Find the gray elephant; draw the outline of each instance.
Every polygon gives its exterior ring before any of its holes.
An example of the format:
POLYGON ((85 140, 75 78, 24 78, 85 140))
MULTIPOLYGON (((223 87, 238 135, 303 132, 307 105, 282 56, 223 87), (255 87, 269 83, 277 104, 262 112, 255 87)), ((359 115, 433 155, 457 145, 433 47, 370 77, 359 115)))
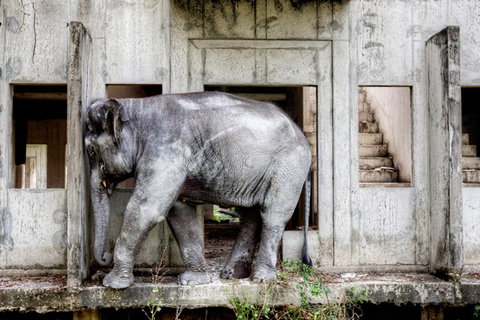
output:
MULTIPOLYGON (((258 256, 252 278, 255 282, 276 278, 277 253, 283 232, 294 211, 310 169, 311 155, 308 142, 301 131, 287 115, 272 104, 254 101, 224 93, 205 92, 189 94, 165 95, 139 99, 97 100, 87 109, 85 145, 89 157, 91 192, 95 223, 94 257, 102 265, 110 265, 113 256, 106 250, 110 209, 108 200, 117 183, 129 177, 135 177, 136 185, 126 209, 121 232, 116 242, 113 269, 103 280, 103 285, 114 288, 125 288, 132 285, 134 259, 149 231, 158 223, 166 219, 178 243, 186 268, 179 278, 180 284, 202 284, 210 281, 196 217, 195 204, 213 203, 226 207, 237 207, 241 218, 240 230, 228 261, 221 274, 223 279, 249 277, 256 244, 260 241, 258 256)), ((306 249, 306 237, 303 252, 304 262, 310 262, 306 249)))

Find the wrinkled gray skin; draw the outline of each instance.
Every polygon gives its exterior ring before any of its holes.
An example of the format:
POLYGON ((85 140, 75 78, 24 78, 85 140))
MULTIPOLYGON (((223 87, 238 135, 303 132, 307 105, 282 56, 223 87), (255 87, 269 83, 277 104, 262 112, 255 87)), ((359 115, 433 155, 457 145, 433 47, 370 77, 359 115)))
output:
POLYGON ((89 156, 91 171, 91 192, 95 221, 94 256, 101 265, 110 265, 112 257, 107 248, 107 239, 110 209, 108 199, 117 183, 129 177, 135 177, 136 185, 126 210, 121 232, 115 246, 113 270, 104 278, 103 285, 114 288, 125 288, 133 284, 133 268, 135 255, 151 229, 166 218, 178 242, 187 269, 179 278, 181 284, 202 284, 210 281, 196 218, 195 204, 214 203, 226 207, 237 206, 241 219, 240 230, 228 261, 221 274, 224 279, 249 277, 256 244, 260 241, 259 253, 251 279, 255 282, 274 279, 279 245, 283 231, 295 208, 310 167, 311 157, 309 146, 303 134, 290 118, 274 105, 241 98, 223 93, 204 93, 165 95, 140 99, 97 100, 87 110, 85 144, 89 156))

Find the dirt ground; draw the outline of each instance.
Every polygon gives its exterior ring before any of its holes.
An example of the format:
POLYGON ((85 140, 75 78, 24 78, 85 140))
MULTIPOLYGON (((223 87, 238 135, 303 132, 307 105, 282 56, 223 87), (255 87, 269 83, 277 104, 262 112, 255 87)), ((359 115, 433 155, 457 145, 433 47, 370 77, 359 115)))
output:
POLYGON ((219 272, 226 263, 238 232, 239 222, 231 221, 224 221, 226 222, 205 221, 204 230, 205 234, 204 241, 205 258, 207 259, 207 262, 214 272, 219 272))

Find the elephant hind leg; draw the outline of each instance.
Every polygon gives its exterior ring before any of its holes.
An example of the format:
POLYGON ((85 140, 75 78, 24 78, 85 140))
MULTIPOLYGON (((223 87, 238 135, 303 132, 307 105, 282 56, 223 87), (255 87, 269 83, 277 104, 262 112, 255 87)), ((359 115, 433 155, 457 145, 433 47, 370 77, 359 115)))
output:
POLYGON ((260 235, 261 223, 260 212, 258 208, 238 208, 238 212, 240 216, 240 228, 236 240, 229 258, 226 265, 222 271, 221 276, 222 278, 227 279, 236 278, 234 279, 246 278, 250 276, 252 263, 257 243, 258 243, 260 235))
POLYGON ((262 223, 261 239, 254 272, 252 273, 252 282, 259 282, 263 280, 272 280, 276 279, 276 274, 277 256, 282 238, 286 225, 293 214, 295 201, 292 199, 283 203, 278 203, 261 211, 262 223))
POLYGON ((208 267, 204 255, 204 250, 197 220, 196 208, 179 201, 177 201, 172 208, 167 216, 167 221, 176 239, 179 246, 181 255, 186 267, 186 271, 179 276, 179 280, 180 284, 185 285, 202 284, 210 282, 210 277, 207 271, 208 267))

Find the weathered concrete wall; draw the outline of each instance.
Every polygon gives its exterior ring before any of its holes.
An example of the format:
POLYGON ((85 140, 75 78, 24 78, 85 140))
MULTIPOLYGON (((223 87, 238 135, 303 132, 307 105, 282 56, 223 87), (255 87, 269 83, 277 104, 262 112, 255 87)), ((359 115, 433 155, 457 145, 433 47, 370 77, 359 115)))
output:
MULTIPOLYGON (((91 37, 88 69, 82 75, 89 80, 83 96, 88 100, 106 97, 106 84, 162 84, 163 93, 201 91, 205 84, 230 85, 315 85, 318 89, 318 202, 319 208, 317 261, 328 267, 369 268, 383 265, 394 271, 403 265, 421 269, 430 263, 430 226, 429 157, 427 149, 429 141, 426 62, 426 40, 449 24, 460 25, 461 58, 461 85, 480 85, 480 78, 476 70, 480 70, 480 6, 474 1, 388 1, 301 2, 264 0, 260 1, 121 1, 40 1, 25 6, 23 14, 17 0, 6 0, 0 12, 0 69, 0 218, 7 220, 16 204, 10 204, 7 189, 12 184, 11 83, 67 83, 69 23, 74 20, 83 22, 91 37), (358 182, 357 85, 408 86, 412 88, 412 186, 408 188, 382 188, 360 189, 358 182)), ((479 193, 471 187, 465 194, 464 223, 472 227, 465 230, 466 262, 477 265, 480 255, 475 249, 476 241, 475 227, 480 213, 479 193)), ((151 235, 138 259, 141 266, 157 259, 167 236, 166 227, 159 226, 151 235)), ((10 242, 13 224, 4 222, 0 239, 3 251, 10 242)), ((126 203, 128 195, 119 192, 118 208, 126 203)), ((121 222, 120 216, 115 216, 111 230, 118 230, 121 222)))
POLYGON ((476 187, 467 187, 462 189, 463 209, 463 244, 465 269, 470 272, 480 272, 480 239, 479 235, 480 221, 480 215, 479 211, 480 205, 480 189, 476 187))
POLYGON ((0 253, 0 269, 65 269, 66 265, 67 233, 66 234, 67 216, 66 189, 59 189, 37 190, 33 189, 8 189, 8 208, 1 216, 1 223, 4 231, 0 253))

